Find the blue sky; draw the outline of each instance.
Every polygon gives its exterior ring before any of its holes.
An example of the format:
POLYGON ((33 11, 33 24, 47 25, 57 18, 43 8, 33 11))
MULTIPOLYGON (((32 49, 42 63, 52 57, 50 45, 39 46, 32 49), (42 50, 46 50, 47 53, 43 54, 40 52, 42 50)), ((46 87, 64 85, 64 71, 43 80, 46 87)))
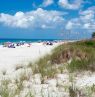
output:
POLYGON ((84 38, 88 38, 90 37, 92 32, 95 31, 95 0, 0 0, 0 38, 15 38, 34 39, 63 39, 84 38))

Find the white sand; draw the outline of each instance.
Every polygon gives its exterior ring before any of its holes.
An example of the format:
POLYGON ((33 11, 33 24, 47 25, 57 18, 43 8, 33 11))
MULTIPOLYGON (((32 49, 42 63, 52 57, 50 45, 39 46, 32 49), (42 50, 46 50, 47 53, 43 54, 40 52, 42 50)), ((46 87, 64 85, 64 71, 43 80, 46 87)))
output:
MULTIPOLYGON (((64 88, 60 87, 59 88, 55 86, 58 84, 59 86, 70 85, 69 78, 69 74, 67 73, 59 74, 58 73, 57 78, 53 79, 47 79, 45 82, 45 84, 41 84, 41 81, 40 74, 38 74, 32 75, 32 72, 30 68, 20 68, 19 70, 15 70, 15 67, 18 65, 26 65, 30 62, 34 62, 46 54, 47 54, 51 53, 52 49, 53 49, 61 43, 57 43, 52 46, 48 46, 44 45, 41 43, 32 43, 31 47, 27 47, 27 45, 21 46, 23 47, 11 48, 7 48, 0 46, 0 81, 1 83, 2 79, 9 79, 13 82, 9 84, 14 86, 13 87, 15 86, 14 81, 14 79, 19 79, 22 74, 24 74, 25 71, 28 77, 29 76, 30 76, 29 80, 28 80, 23 83, 24 87, 23 91, 21 93, 20 97, 26 97, 24 96, 27 90, 28 91, 29 91, 28 86, 32 88, 31 89, 33 88, 33 92, 35 89, 36 96, 34 97, 41 97, 43 96, 39 96, 42 90, 45 96, 43 97, 48 97, 48 92, 51 95, 55 95, 51 97, 63 97, 64 94, 64 97, 69 97, 68 94, 69 96, 68 92, 65 91, 64 88), (2 71, 7 71, 7 74, 5 75, 2 74, 2 71)), ((75 84, 78 88, 82 88, 88 86, 93 86, 91 85, 95 84, 95 73, 91 73, 91 74, 87 72, 88 73, 83 73, 83 75, 79 74, 79 76, 76 76, 75 79, 75 84)), ((10 88, 12 87, 10 86, 9 86, 10 88)), ((14 96, 17 97, 19 96, 14 96)))
POLYGON ((78 78, 77 78, 76 82, 76 86, 80 87, 80 88, 88 86, 93 86, 95 83, 95 73, 93 73, 90 75, 86 74, 81 76, 81 79, 80 77, 78 78))
POLYGON ((55 44, 52 46, 48 46, 44 45, 41 43, 32 43, 31 47, 27 47, 27 45, 25 45, 21 47, 14 48, 10 48, 2 47, 0 45, 0 70, 1 72, 5 70, 7 70, 7 72, 12 72, 17 64, 19 65, 20 64, 26 64, 30 62, 33 62, 37 60, 41 57, 48 53, 50 53, 50 52, 54 47, 58 45, 59 44, 55 44))

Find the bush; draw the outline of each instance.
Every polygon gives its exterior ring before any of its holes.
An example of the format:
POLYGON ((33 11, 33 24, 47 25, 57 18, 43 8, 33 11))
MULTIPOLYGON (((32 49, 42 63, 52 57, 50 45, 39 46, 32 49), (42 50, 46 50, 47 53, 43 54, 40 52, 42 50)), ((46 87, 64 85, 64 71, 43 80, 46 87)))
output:
POLYGON ((92 33, 92 38, 95 38, 95 32, 92 33))

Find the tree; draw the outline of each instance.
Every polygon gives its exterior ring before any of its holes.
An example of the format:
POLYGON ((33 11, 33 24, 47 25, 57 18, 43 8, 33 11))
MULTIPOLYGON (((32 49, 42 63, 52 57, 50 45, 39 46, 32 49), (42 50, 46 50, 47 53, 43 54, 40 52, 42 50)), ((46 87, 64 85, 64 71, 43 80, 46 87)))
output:
POLYGON ((95 38, 95 32, 92 33, 92 38, 95 38))

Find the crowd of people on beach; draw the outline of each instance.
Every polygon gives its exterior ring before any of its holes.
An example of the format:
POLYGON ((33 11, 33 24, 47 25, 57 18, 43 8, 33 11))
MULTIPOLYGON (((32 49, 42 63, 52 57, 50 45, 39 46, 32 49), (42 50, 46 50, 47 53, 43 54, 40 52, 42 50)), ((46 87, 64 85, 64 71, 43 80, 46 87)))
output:
POLYGON ((16 46, 20 46, 26 44, 23 42, 14 43, 12 42, 5 42, 4 44, 3 42, 3 47, 14 48, 16 48, 16 46))
MULTIPOLYGON (((14 42, 7 42, 3 43, 3 47, 14 48, 21 46, 27 45, 25 46, 30 47, 32 46, 32 43, 30 42, 25 42, 21 41, 16 43, 14 42)), ((44 42, 36 42, 38 43, 42 43, 44 45, 50 45, 51 46, 55 43, 50 41, 46 41, 44 42)))

